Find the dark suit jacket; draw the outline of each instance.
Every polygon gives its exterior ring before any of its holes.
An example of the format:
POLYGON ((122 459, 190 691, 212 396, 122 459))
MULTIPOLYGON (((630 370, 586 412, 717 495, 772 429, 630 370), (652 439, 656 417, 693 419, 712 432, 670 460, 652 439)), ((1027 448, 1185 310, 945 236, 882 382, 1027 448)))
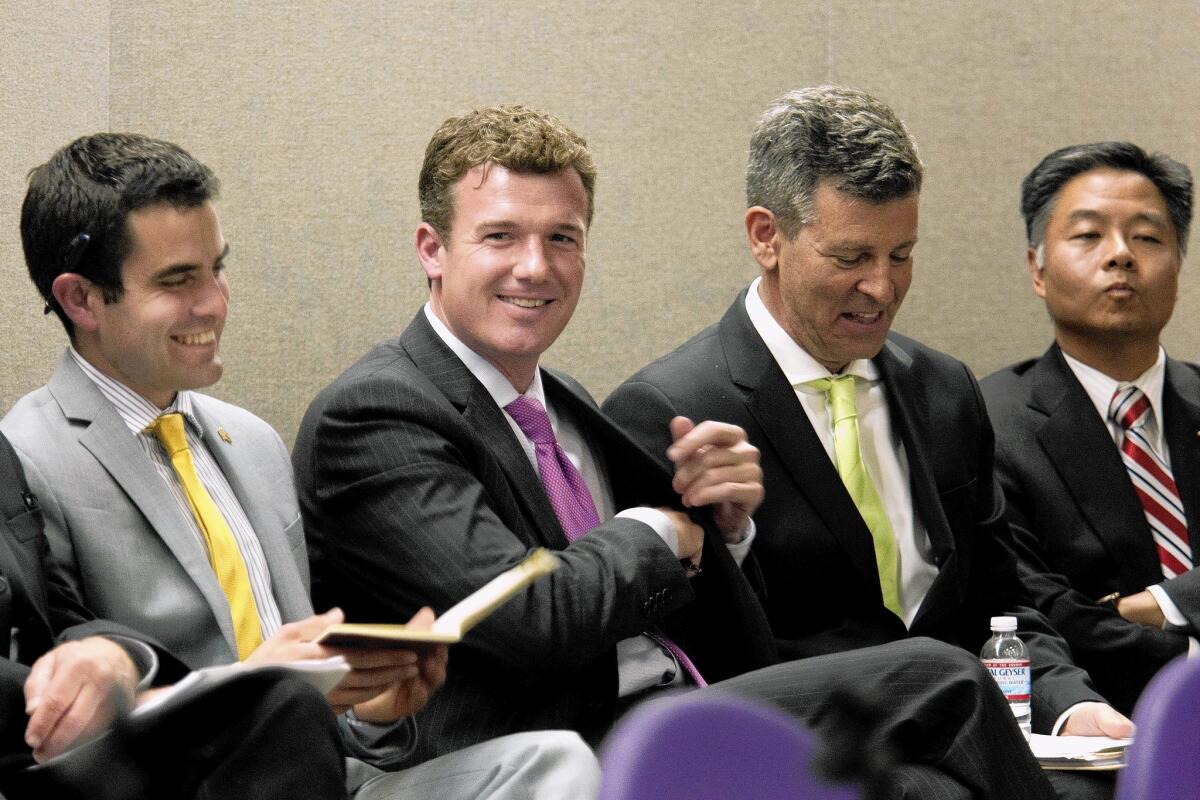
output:
MULTIPOLYGON (((41 512, 36 498, 29 490, 15 453, 5 437, 0 434, 0 774, 33 764, 31 754, 23 739, 26 722, 23 686, 33 662, 60 641, 107 634, 146 639, 121 626, 93 618, 70 587, 61 572, 48 566, 48 543, 43 533, 41 512), (16 630, 16 660, 8 658, 13 646, 12 632, 16 630)), ((159 649, 161 679, 173 679, 185 673, 183 665, 159 649)))
POLYGON ((755 516, 758 532, 753 548, 764 577, 765 606, 783 658, 795 658, 845 650, 916 636, 928 636, 977 652, 989 635, 989 616, 1017 612, 1022 637, 1031 647, 1034 670, 1034 729, 1047 730, 1061 712, 1076 702, 1101 699, 1070 660, 1064 643, 1031 607, 1006 544, 1010 534, 1002 516, 1002 498, 993 478, 993 435, 975 382, 964 364, 894 333, 874 360, 885 384, 891 419, 908 459, 915 513, 928 532, 933 560, 940 570, 910 629, 883 606, 871 537, 791 387, 745 313, 743 291, 721 321, 630 378, 605 402, 605 411, 655 453, 664 453, 669 443, 665 422, 678 413, 696 420, 713 419, 740 425, 761 451, 766 498, 755 516))
MULTIPOLYGON (((1097 606, 1094 600, 1115 591, 1127 595, 1164 581, 1150 529, 1118 451, 1102 419, 1055 344, 1040 359, 1025 361, 989 376, 981 384, 997 434, 997 471, 1007 498, 1007 510, 1026 581, 1042 610, 1068 641, 1078 663, 1090 672, 1100 690, 1122 711, 1129 713, 1149 678, 1170 659, 1186 651, 1186 637, 1123 620, 1112 608, 1097 606)), ((1192 531, 1200 527, 1200 369, 1168 358, 1164 385, 1163 413, 1172 469, 1192 531)), ((1200 571, 1195 569, 1163 585, 1165 590, 1188 620, 1193 632, 1200 630, 1200 571)), ((1200 534, 1189 536, 1195 564, 1200 556, 1200 534)))
MULTIPOLYGON (((569 546, 535 471, 497 405, 420 313, 400 338, 381 343, 318 395, 301 424, 294 452, 295 471, 310 548, 316 603, 341 605, 353 622, 402 622, 426 603, 440 613, 522 558, 535 546, 558 550, 563 566, 502 607, 451 650, 447 682, 418 716, 423 758, 502 734, 540 728, 572 728, 595 740, 612 723, 616 702, 615 642, 661 623, 712 681, 772 663, 775 653, 762 608, 714 530, 709 530, 700 577, 689 581, 672 553, 648 526, 629 519, 612 519, 569 546)), ((605 418, 579 384, 558 373, 542 371, 548 401, 575 421, 610 477, 617 507, 677 505, 668 472, 605 418)))

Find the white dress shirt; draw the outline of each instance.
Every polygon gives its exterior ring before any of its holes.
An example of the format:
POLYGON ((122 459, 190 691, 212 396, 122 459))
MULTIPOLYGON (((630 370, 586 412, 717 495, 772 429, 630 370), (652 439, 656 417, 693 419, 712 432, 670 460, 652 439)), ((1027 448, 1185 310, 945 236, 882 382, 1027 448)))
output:
MULTIPOLYGON (((1166 464, 1170 464, 1169 451, 1164 429, 1162 399, 1165 380, 1165 352, 1160 346, 1156 363, 1133 381, 1121 382, 1063 352, 1064 359, 1080 383, 1108 429, 1114 443, 1119 447, 1123 437, 1123 430, 1118 422, 1109 418, 1109 407, 1113 396, 1119 386, 1130 384, 1140 389, 1148 399, 1151 409, 1151 417, 1143 424, 1142 431, 1157 456, 1166 464)), ((1159 583, 1146 587, 1161 607, 1167 622, 1177 625, 1187 625, 1187 620, 1159 583)), ((1200 642, 1189 636, 1189 656, 1200 655, 1200 642)), ((1189 519, 1189 530, 1196 524, 1189 519)))
MULTIPOLYGON (((915 513, 904 445, 891 424, 885 389, 874 364, 865 358, 847 364, 842 374, 854 375, 860 447, 865 468, 882 502, 896 540, 900 570, 899 592, 906 626, 910 626, 939 571, 932 561, 929 536, 915 513)), ((833 424, 825 393, 806 385, 808 381, 831 377, 831 373, 800 346, 769 313, 758 292, 761 278, 755 280, 746 295, 745 307, 751 322, 788 380, 831 461, 835 463, 833 424)))

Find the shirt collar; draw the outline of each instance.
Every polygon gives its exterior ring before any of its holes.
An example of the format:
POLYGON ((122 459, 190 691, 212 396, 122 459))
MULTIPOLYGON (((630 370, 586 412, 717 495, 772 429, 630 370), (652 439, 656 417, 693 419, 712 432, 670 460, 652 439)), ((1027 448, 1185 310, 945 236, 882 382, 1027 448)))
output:
POLYGON ((161 409, 141 395, 123 384, 100 371, 83 357, 74 347, 70 345, 68 352, 80 369, 96 386, 108 402, 113 406, 133 434, 140 434, 157 418, 163 414, 175 412, 181 413, 197 435, 203 437, 203 430, 194 412, 193 392, 185 390, 178 391, 172 404, 165 409, 161 409))
MULTIPOLYGON (((750 286, 746 294, 745 307, 752 324, 791 385, 799 390, 814 393, 819 391, 806 385, 810 381, 831 377, 832 373, 815 359, 788 334, 765 306, 759 294, 760 276, 750 286)), ((848 364, 842 373, 854 375, 872 383, 879 379, 878 367, 869 359, 856 359, 848 364)))
POLYGON ((1132 381, 1119 381, 1063 352, 1063 357, 1093 403, 1102 418, 1108 420, 1109 407, 1114 393, 1120 385, 1131 384, 1140 389, 1148 399, 1156 422, 1162 421, 1162 397, 1165 378, 1165 352, 1160 345, 1155 363, 1141 375, 1132 381))
MULTIPOLYGON (((472 374, 483 386, 499 407, 503 409, 520 395, 505 376, 496 367, 457 338, 432 310, 428 301, 424 307, 425 314, 435 333, 455 354, 472 374)), ((548 411, 540 369, 535 370, 533 381, 525 394, 535 399, 548 411)))

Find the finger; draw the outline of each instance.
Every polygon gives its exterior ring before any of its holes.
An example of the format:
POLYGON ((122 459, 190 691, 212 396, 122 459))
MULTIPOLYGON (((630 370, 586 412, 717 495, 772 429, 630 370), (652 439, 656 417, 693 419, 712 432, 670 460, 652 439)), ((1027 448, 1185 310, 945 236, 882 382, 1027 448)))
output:
POLYGON ((55 729, 64 715, 67 714, 79 693, 83 690, 84 684, 80 681, 70 681, 52 680, 40 695, 26 729, 26 743, 34 750, 38 750, 55 729))
POLYGON ((704 486, 687 492, 682 499, 685 506, 692 507, 701 507, 722 504, 729 504, 741 509, 751 511, 757 508, 764 496, 762 485, 757 482, 736 483, 732 482, 722 482, 714 485, 704 486))
POLYGON ((339 683, 337 688, 345 690, 384 687, 400 681, 416 678, 420 673, 420 669, 417 663, 400 667, 391 667, 383 669, 361 670, 354 670, 348 673, 339 683))
POLYGON ((26 713, 30 715, 34 712, 56 669, 59 649, 54 649, 44 655, 35 662, 26 680, 24 687, 24 693, 26 700, 26 713))
POLYGON ((359 670, 395 668, 416 664, 420 658, 417 651, 405 649, 359 649, 355 648, 337 649, 330 648, 329 652, 342 655, 353 670, 359 670))
POLYGON ((695 424, 689 418, 682 416, 676 416, 670 421, 669 426, 673 442, 678 440, 683 437, 695 428, 695 424))
POLYGON ((406 625, 406 627, 422 630, 426 630, 432 627, 435 617, 433 610, 429 607, 425 606, 418 611, 409 621, 406 625))
POLYGON ((713 486, 725 483, 734 484, 762 484, 762 471, 757 462, 742 461, 709 467, 699 471, 680 469, 673 481, 673 488, 682 496, 713 486))
POLYGON ((74 700, 43 739, 39 749, 45 757, 52 757, 70 748, 81 736, 98 730, 107 722, 109 715, 104 712, 104 701, 108 698, 94 685, 89 683, 82 685, 74 700))
POLYGON ((702 422, 676 441, 668 448, 667 455, 671 461, 678 464, 703 448, 730 447, 745 440, 745 433, 739 426, 707 420, 702 422))

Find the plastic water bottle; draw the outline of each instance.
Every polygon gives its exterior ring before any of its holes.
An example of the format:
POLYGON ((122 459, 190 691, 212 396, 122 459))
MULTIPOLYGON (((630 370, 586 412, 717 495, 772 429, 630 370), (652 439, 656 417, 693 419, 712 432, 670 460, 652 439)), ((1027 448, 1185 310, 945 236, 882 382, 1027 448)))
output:
POLYGON ((1016 636, 1017 618, 1012 616, 997 616, 991 618, 992 637, 985 643, 980 655, 982 662, 996 681, 1007 700, 1024 737, 1029 741, 1031 730, 1031 674, 1029 654, 1025 644, 1016 636))

